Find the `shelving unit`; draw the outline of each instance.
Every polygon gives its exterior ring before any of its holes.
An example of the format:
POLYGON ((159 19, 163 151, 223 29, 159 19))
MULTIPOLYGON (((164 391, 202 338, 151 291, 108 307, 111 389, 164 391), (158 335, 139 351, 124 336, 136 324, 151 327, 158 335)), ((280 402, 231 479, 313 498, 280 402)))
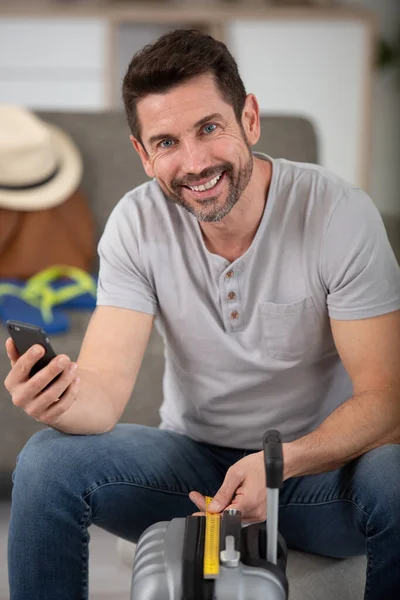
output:
POLYGON ((320 137, 321 163, 357 184, 368 188, 372 81, 377 34, 375 20, 368 11, 340 7, 280 7, 254 2, 179 3, 174 0, 141 2, 129 1, 38 2, 32 3, 15 0, 3 1, 0 5, 0 102, 23 103, 34 109, 99 110, 120 108, 120 85, 122 76, 133 53, 166 31, 180 27, 200 28, 226 43, 238 62, 247 90, 255 93, 263 113, 302 114, 313 121, 320 137))

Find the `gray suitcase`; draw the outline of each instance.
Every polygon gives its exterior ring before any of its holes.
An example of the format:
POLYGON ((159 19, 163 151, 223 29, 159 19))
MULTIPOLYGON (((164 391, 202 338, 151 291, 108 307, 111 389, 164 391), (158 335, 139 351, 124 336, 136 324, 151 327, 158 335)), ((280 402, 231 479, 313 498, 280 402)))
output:
POLYGON ((288 583, 286 577, 287 548, 284 540, 278 532, 279 489, 283 480, 283 465, 282 444, 279 432, 271 430, 264 435, 263 443, 267 480, 267 521, 241 527, 240 511, 225 511, 222 516, 220 531, 220 572, 216 579, 203 578, 204 539, 205 535, 205 517, 176 518, 169 522, 159 522, 149 527, 141 536, 137 545, 132 577, 131 600, 288 600, 288 583))

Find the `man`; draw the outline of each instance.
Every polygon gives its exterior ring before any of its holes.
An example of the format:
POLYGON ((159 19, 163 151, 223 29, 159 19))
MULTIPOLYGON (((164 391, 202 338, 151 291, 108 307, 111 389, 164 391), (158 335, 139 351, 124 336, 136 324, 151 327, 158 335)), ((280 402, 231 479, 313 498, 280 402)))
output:
POLYGON ((204 510, 204 495, 214 495, 214 512, 234 505, 248 522, 265 520, 265 479, 260 439, 268 428, 280 429, 284 443, 285 481, 281 496, 280 529, 290 547, 337 557, 368 553, 366 599, 396 600, 400 586, 400 377, 400 295, 399 270, 377 211, 366 193, 319 167, 251 153, 261 131, 256 96, 246 93, 235 63, 223 44, 194 31, 177 31, 164 36, 134 56, 123 83, 123 96, 133 144, 151 181, 128 193, 114 209, 99 245, 100 263, 98 305, 88 328, 76 366, 63 355, 28 381, 27 374, 41 353, 36 347, 19 358, 9 339, 6 347, 13 366, 5 382, 15 404, 50 427, 36 434, 21 451, 15 472, 9 550, 11 600, 46 598, 55 600, 87 597, 88 526, 92 523, 133 541, 153 522, 204 510), (167 353, 160 429, 118 423, 133 388, 154 320, 164 338, 167 353), (62 377, 44 392, 45 385, 59 372, 62 377))

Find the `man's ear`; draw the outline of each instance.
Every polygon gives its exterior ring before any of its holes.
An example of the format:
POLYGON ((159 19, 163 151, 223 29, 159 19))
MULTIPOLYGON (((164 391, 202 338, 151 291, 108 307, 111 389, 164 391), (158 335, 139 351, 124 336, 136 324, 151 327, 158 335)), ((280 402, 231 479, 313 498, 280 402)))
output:
POLYGON ((136 139, 133 135, 130 135, 130 139, 133 146, 137 153, 138 153, 147 176, 153 178, 154 176, 154 172, 148 154, 140 141, 136 139))
POLYGON ((256 98, 254 94, 248 94, 246 98, 244 107, 242 113, 242 123, 245 135, 250 145, 251 146, 255 145, 258 141, 260 137, 260 121, 259 106, 256 98))

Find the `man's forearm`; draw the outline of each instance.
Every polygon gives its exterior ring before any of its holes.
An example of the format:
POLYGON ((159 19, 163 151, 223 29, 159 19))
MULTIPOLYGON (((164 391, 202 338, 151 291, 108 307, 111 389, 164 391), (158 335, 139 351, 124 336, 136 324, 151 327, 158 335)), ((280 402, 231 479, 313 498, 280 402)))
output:
POLYGON ((284 478, 314 474, 334 470, 372 449, 390 443, 400 443, 400 404, 399 389, 376 392, 367 392, 354 396, 340 406, 330 415, 323 422, 315 431, 297 440, 283 445, 284 459, 284 478))
POLYGON ((51 427, 65 433, 86 435, 103 433, 110 430, 115 425, 116 417, 116 412, 111 400, 108 397, 106 393, 99 383, 98 378, 92 373, 78 367, 78 375, 80 379, 80 387, 78 396, 76 400, 71 406, 51 427))

